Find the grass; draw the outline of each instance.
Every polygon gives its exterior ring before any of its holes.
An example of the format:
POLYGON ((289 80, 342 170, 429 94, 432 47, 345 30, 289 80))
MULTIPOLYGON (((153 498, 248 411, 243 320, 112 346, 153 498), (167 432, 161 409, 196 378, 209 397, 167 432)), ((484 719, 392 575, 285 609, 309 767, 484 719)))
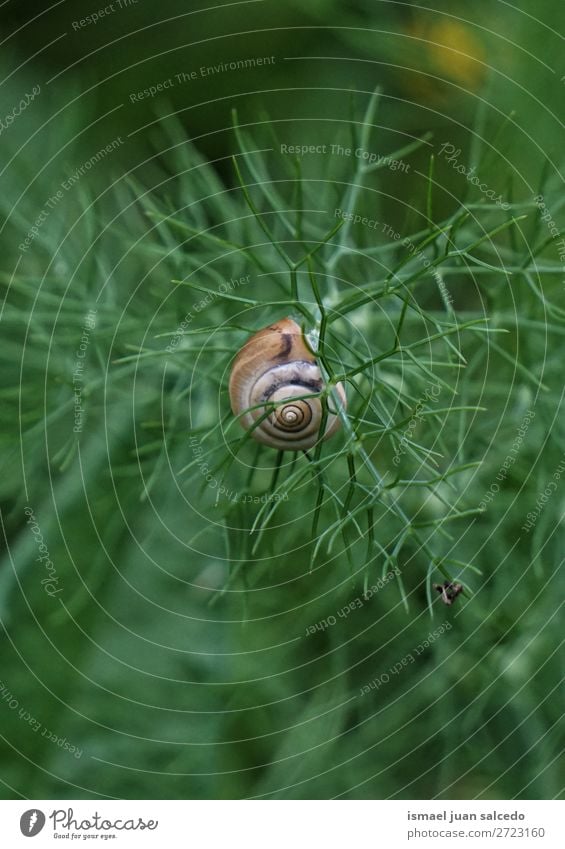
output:
MULTIPOLYGON (((561 267, 536 202, 515 192, 508 211, 488 202, 467 183, 462 194, 438 176, 431 135, 416 136, 389 154, 411 163, 410 180, 394 197, 382 190, 383 169, 350 156, 320 161, 280 156, 276 120, 252 130, 233 121, 238 153, 219 164, 234 180, 223 182, 170 117, 161 124, 161 171, 150 180, 135 169, 101 194, 85 179, 69 197, 72 226, 51 215, 26 256, 18 256, 16 235, 45 195, 37 194, 12 225, 6 202, 8 259, 3 275, 2 514, 8 549, 0 570, 3 637, 2 683, 19 705, 1 704, 5 797, 320 798, 334 797, 545 798, 562 794, 560 747, 558 572, 563 550, 562 495, 557 491, 527 534, 520 528, 563 456, 561 341, 565 331, 561 267), (227 383, 231 359, 250 333, 290 313, 318 340, 318 358, 327 382, 324 404, 336 403, 331 386, 344 381, 349 402, 339 435, 305 454, 278 454, 243 435, 228 408, 227 383), (56 599, 45 596, 34 538, 25 523, 24 506, 32 506, 63 591, 56 599), (536 411, 523 444, 492 501, 480 508, 528 409, 536 411), (81 748, 77 758, 20 718, 20 706, 57 737, 81 748), (462 583, 465 593, 447 608, 432 585, 445 581, 462 583), (378 230, 335 217, 335 209, 380 219, 378 230), (75 365, 80 358, 82 416, 76 433, 75 365), (79 357, 86 315, 95 308, 97 317, 79 357), (385 673, 390 680, 366 696, 361 689, 385 673), (390 672, 429 640, 417 662, 390 672), (446 622, 452 628, 430 638, 446 622)), ((355 148, 374 148, 379 93, 339 133, 355 148)), ((557 184, 548 179, 540 188, 556 220, 564 208, 557 184)))

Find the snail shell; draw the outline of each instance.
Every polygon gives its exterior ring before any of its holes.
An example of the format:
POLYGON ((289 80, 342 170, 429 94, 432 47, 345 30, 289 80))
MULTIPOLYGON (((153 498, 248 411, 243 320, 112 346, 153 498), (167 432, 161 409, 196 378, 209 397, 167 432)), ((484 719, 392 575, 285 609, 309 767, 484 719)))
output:
MULTIPOLYGON (((281 450, 308 450, 318 442, 323 415, 321 397, 303 397, 310 395, 318 395, 324 387, 322 376, 315 357, 305 344, 300 326, 291 318, 284 318, 251 336, 235 358, 230 376, 229 391, 232 410, 239 417, 242 428, 250 430, 258 418, 265 417, 251 432, 252 437, 262 443, 281 450), (269 402, 269 408, 259 406, 265 402, 269 402), (264 416, 270 407, 271 414, 264 416), (270 404, 278 404, 273 410, 270 404)), ((340 426, 339 417, 328 411, 323 439, 328 439, 340 426)), ((345 391, 341 383, 335 387, 344 408, 346 404, 345 391)), ((335 404, 330 397, 329 407, 335 410, 335 404)))

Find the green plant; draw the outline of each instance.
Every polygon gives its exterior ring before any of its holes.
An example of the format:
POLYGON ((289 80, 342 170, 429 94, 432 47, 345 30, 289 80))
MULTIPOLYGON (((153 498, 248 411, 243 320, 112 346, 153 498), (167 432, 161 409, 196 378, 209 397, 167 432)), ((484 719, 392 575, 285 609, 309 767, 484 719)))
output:
MULTIPOLYGON (((365 590, 371 577, 398 566, 419 569, 426 575, 428 605, 432 611, 432 583, 439 577, 463 582, 469 589, 468 572, 481 570, 456 558, 457 538, 447 531, 449 523, 478 515, 481 511, 464 490, 481 460, 461 444, 461 437, 487 409, 478 405, 464 373, 469 357, 482 357, 496 335, 507 333, 480 310, 453 309, 443 278, 460 287, 488 269, 495 286, 509 271, 500 263, 503 239, 527 216, 519 214, 532 203, 514 204, 508 216, 494 204, 460 205, 436 223, 433 217, 434 176, 432 155, 422 210, 408 209, 426 225, 406 236, 385 222, 368 246, 360 248, 350 221, 379 192, 372 178, 379 167, 358 158, 355 173, 322 181, 303 176, 300 157, 287 162, 287 176, 270 181, 268 162, 236 122, 236 134, 242 154, 232 160, 248 213, 238 212, 235 225, 190 203, 170 214, 154 210, 154 200, 142 201, 165 245, 163 256, 181 251, 185 273, 174 285, 217 305, 190 320, 190 329, 155 336, 183 338, 173 355, 148 344, 120 361, 125 364, 154 359, 181 370, 183 362, 199 362, 191 383, 190 435, 199 439, 200 450, 179 471, 186 490, 197 488, 212 517, 210 530, 199 528, 194 539, 220 528, 225 552, 230 552, 230 575, 221 592, 238 581, 256 583, 262 562, 290 549, 313 569, 328 566, 341 569, 345 557, 354 576, 363 576, 365 590), (346 381, 350 400, 347 412, 341 411, 343 436, 297 457, 254 444, 249 434, 240 437, 225 398, 229 361, 248 333, 289 313, 300 317, 305 332, 317 340, 317 353, 328 387, 326 404, 337 382, 346 381), (256 280, 245 285, 245 294, 211 288, 229 277, 235 259, 238 274, 252 270, 256 280), (306 213, 316 205, 330 208, 325 217, 306 213), (338 201, 342 219, 326 223, 338 201), (418 434, 409 439, 405 434, 416 416, 418 434)), ((352 124, 352 149, 369 150, 379 95, 374 95, 362 121, 352 124)), ((422 139, 389 154, 389 161, 397 161, 426 143, 422 139)), ((179 416, 173 416, 162 435, 170 442, 179 438, 179 416)), ((526 259, 521 272, 529 280, 530 262, 526 259)), ((398 586, 407 605, 401 578, 398 586)))

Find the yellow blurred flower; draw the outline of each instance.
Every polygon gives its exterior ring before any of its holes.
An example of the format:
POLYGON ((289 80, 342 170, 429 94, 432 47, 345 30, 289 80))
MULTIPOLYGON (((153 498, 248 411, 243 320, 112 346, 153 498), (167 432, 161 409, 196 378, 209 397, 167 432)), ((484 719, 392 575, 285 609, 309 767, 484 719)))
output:
MULTIPOLYGON (((485 77, 486 67, 485 61, 486 53, 483 45, 469 26, 452 18, 440 16, 432 19, 428 17, 415 19, 406 29, 407 35, 418 40, 419 71, 426 73, 417 73, 417 87, 420 93, 429 99, 444 100, 455 92, 451 87, 444 84, 442 80, 451 81, 472 92, 479 89, 485 77), (425 74, 434 75, 441 78, 437 80, 425 74)), ((410 74, 412 89, 414 81, 414 74, 410 74)), ((412 56, 416 51, 412 50, 409 51, 412 56)))

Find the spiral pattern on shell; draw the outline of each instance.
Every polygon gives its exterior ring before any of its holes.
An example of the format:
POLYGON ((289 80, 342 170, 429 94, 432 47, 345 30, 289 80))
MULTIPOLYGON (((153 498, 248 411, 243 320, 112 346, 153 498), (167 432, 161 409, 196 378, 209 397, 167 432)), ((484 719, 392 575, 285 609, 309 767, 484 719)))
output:
MULTIPOLYGON (((234 360, 229 383, 229 392, 232 409, 244 429, 250 430, 254 439, 280 450, 306 450, 314 446, 319 439, 323 413, 322 400, 317 396, 325 387, 315 358, 304 342, 301 329, 293 319, 285 318, 257 332, 247 341, 234 360), (253 428, 258 419, 262 420, 253 428)), ((338 415, 328 412, 323 440, 328 438, 341 426, 338 415)), ((337 384, 336 389, 343 406, 347 405, 343 384, 337 384)), ((335 403, 329 398, 329 407, 335 410, 335 403)))

